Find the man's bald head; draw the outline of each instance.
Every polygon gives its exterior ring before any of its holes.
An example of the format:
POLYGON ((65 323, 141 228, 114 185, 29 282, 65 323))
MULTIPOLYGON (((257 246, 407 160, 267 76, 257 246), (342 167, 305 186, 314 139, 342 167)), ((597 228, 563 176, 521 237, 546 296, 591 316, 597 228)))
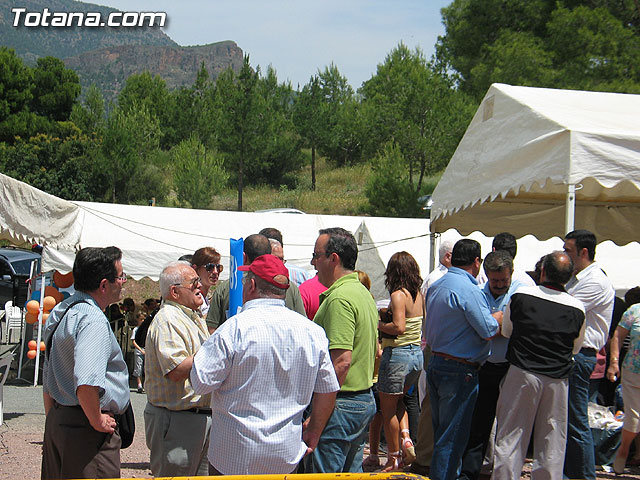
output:
POLYGON ((272 253, 272 248, 268 238, 266 236, 259 234, 251 234, 244 241, 244 252, 247 258, 247 263, 251 263, 259 256, 272 253))
POLYGON ((562 251, 554 251, 544 257, 542 265, 541 282, 549 282, 564 285, 569 281, 573 273, 574 265, 569 255, 562 251))

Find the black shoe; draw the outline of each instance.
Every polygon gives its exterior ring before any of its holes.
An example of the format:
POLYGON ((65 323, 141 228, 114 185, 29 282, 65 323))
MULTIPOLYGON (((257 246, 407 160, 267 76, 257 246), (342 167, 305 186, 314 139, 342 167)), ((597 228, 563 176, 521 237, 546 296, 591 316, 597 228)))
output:
POLYGON ((409 469, 409 472, 412 473, 424 476, 428 476, 430 471, 430 467, 421 465, 415 462, 413 463, 412 463, 409 469))
POLYGON ((142 387, 138 387, 137 389, 137 393, 144 393, 144 391, 142 387))

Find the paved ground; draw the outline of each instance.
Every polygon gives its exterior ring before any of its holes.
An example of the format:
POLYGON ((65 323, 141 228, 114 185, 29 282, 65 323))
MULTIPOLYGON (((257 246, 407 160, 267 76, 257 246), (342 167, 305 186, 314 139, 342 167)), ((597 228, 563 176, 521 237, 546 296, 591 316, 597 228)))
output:
MULTIPOLYGON (((42 401, 42 388, 29 386, 24 384, 5 385, 3 389, 3 404, 4 422, 0 427, 0 480, 22 480, 26 478, 36 479, 40 477, 41 450, 45 419, 42 401)), ((121 454, 123 478, 152 478, 149 468, 149 453, 145 443, 143 412, 146 402, 146 395, 137 393, 132 390, 131 396, 136 419, 136 433, 133 444, 121 454)), ((598 472, 598 480, 619 480, 628 478, 640 480, 640 469, 636 467, 626 469, 625 475, 620 476, 603 471, 598 472)), ((529 479, 528 467, 523 474, 522 479, 529 479)), ((386 459, 382 454, 379 461, 383 464, 386 459)))
MULTIPOLYGON (((40 477, 41 451, 45 419, 42 398, 42 386, 34 387, 24 384, 20 385, 5 385, 3 389, 3 404, 4 422, 0 427, 0 480, 20 480, 28 478, 35 479, 40 477)), ((133 444, 121 452, 122 478, 150 478, 149 461, 149 453, 145 443, 143 412, 146 401, 146 395, 132 391, 131 397, 136 418, 136 433, 133 444)))

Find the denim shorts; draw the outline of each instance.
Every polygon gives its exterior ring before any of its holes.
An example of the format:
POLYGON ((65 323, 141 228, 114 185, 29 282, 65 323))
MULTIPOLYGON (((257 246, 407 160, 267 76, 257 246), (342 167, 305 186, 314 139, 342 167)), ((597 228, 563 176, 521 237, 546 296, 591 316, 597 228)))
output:
POLYGON ((404 385, 410 385, 418 380, 423 364, 423 355, 420 345, 411 344, 406 346, 396 347, 386 347, 383 351, 379 370, 378 385, 378 391, 389 394, 402 394, 404 390, 404 385))

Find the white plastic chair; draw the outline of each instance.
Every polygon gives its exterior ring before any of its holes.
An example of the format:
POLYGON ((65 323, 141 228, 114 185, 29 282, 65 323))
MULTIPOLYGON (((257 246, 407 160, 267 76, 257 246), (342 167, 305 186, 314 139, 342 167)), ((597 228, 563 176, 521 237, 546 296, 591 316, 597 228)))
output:
POLYGON ((5 368, 4 372, 0 374, 0 425, 2 425, 4 421, 3 416, 3 386, 8 376, 10 369, 11 363, 13 359, 13 353, 7 355, 0 360, 0 371, 5 368))
POLYGON ((22 337, 23 320, 21 308, 14 306, 9 300, 5 305, 6 338, 5 343, 18 343, 22 337), (17 332, 18 337, 17 341, 12 342, 14 332, 17 332))

